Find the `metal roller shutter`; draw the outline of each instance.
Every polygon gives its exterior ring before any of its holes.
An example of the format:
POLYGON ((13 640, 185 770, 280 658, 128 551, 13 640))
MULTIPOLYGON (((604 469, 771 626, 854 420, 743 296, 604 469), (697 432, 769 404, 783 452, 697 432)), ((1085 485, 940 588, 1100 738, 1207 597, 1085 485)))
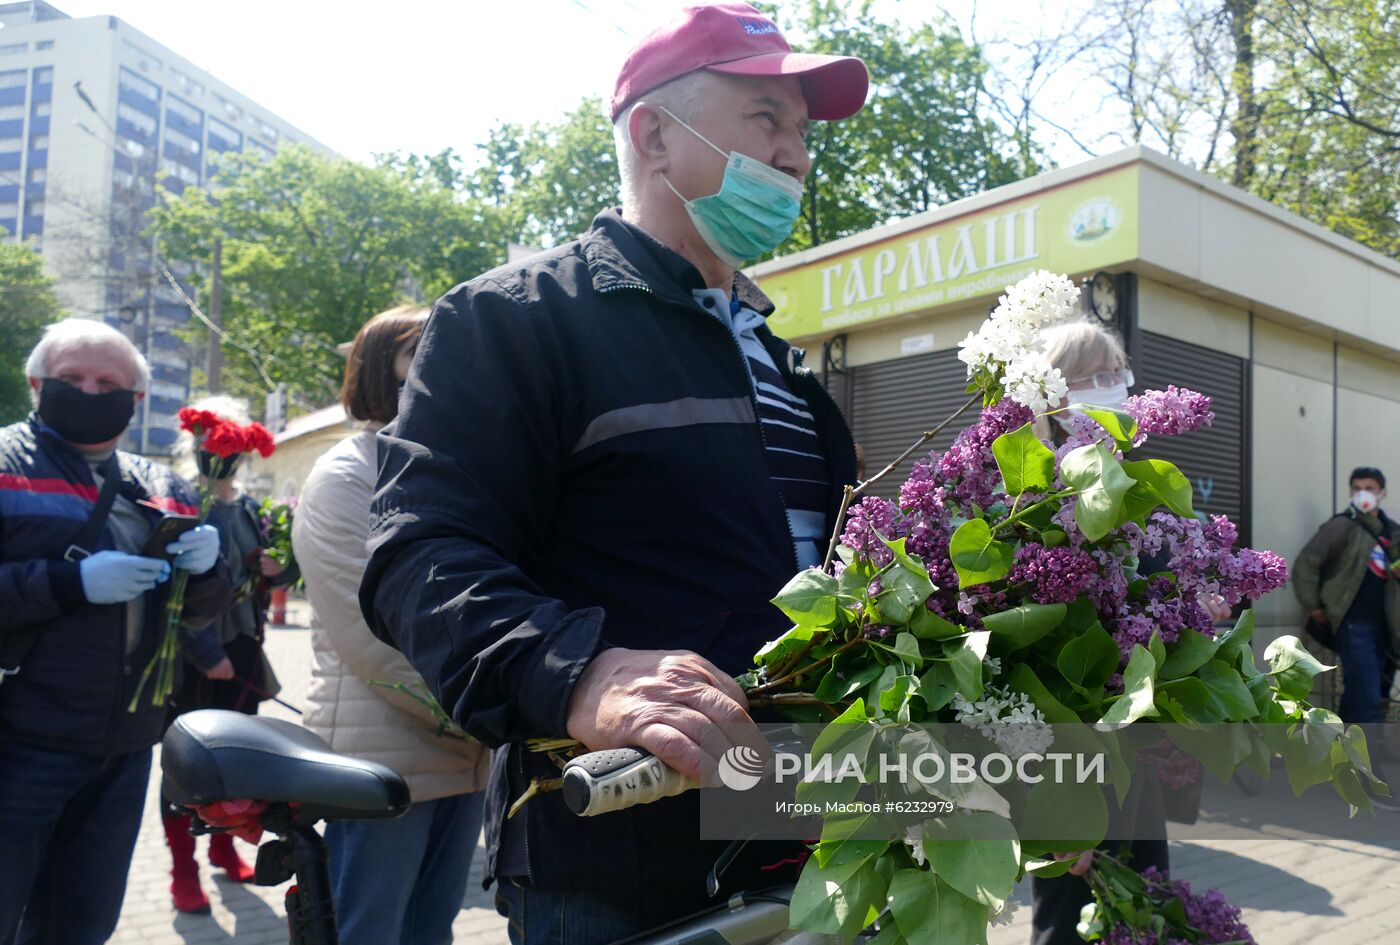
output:
MULTIPOLYGON (((848 416, 855 438, 864 450, 867 475, 873 475, 902 453, 926 431, 945 420, 967 400, 965 364, 957 360, 957 350, 948 350, 867 365, 849 369, 846 376, 852 386, 851 410, 848 416)), ((946 449, 961 429, 977 419, 976 408, 968 411, 934 440, 929 449, 946 449)), ((878 484, 874 491, 881 496, 893 497, 920 453, 878 484)))
POLYGON ((1179 437, 1149 440, 1134 456, 1166 459, 1176 464, 1190 479, 1195 490, 1194 506, 1199 514, 1224 514, 1239 526, 1241 543, 1247 545, 1249 540, 1247 382, 1247 362, 1241 358, 1149 332, 1142 332, 1140 361, 1135 367, 1139 389, 1163 389, 1172 384, 1210 395, 1216 417, 1212 427, 1179 437))

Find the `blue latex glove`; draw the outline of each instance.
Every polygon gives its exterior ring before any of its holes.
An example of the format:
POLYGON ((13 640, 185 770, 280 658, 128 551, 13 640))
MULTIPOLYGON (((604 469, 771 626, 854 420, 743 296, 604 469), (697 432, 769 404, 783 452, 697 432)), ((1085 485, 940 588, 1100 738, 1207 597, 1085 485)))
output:
POLYGON ((166 546, 166 552, 175 556, 174 567, 196 574, 201 574, 211 569, 217 562, 220 550, 220 536, 218 531, 213 525, 203 524, 185 533, 176 541, 166 546))
POLYGON ((102 551, 79 561, 79 573, 84 594, 88 601, 95 604, 107 604, 127 602, 154 588, 169 577, 170 565, 163 560, 133 555, 118 551, 102 551))

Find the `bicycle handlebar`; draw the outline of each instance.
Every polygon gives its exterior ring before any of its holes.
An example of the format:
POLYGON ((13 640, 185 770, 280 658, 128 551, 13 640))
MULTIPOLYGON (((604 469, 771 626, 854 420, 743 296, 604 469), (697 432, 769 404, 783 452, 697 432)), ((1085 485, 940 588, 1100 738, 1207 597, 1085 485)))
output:
POLYGON ((571 812, 580 816, 594 816, 681 794, 700 785, 671 768, 659 759, 644 750, 635 748, 621 748, 591 752, 572 759, 564 768, 562 790, 565 803, 571 812))

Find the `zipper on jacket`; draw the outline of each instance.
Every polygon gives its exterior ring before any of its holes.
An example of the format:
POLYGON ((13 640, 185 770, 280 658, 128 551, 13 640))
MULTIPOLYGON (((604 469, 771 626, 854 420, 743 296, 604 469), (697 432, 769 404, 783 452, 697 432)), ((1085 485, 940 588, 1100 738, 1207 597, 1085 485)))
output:
MULTIPOLYGON (((634 289, 639 290, 671 306, 688 311, 694 310, 703 313, 711 320, 721 324, 726 330, 738 353, 748 382, 748 393, 761 443, 764 449, 765 470, 768 466, 768 444, 763 429, 755 382, 747 357, 731 321, 727 325, 719 314, 709 312, 699 305, 684 305, 664 298, 644 284, 629 282, 598 290, 600 295, 623 289, 634 289)), ((779 489, 773 484, 770 470, 769 476, 770 484, 782 510, 782 518, 795 574, 800 564, 786 504, 779 489)))

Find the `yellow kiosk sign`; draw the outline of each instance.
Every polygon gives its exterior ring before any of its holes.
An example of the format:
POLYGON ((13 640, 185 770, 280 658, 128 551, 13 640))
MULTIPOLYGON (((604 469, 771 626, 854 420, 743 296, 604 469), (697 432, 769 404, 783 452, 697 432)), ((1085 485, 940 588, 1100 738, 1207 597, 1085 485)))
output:
POLYGON ((1007 285, 1039 268, 1067 274, 1098 269, 1134 259, 1137 254, 1138 168, 1130 166, 885 239, 846 253, 757 275, 758 284, 777 306, 768 323, 782 336, 799 337, 832 332, 1002 292, 1007 285))

